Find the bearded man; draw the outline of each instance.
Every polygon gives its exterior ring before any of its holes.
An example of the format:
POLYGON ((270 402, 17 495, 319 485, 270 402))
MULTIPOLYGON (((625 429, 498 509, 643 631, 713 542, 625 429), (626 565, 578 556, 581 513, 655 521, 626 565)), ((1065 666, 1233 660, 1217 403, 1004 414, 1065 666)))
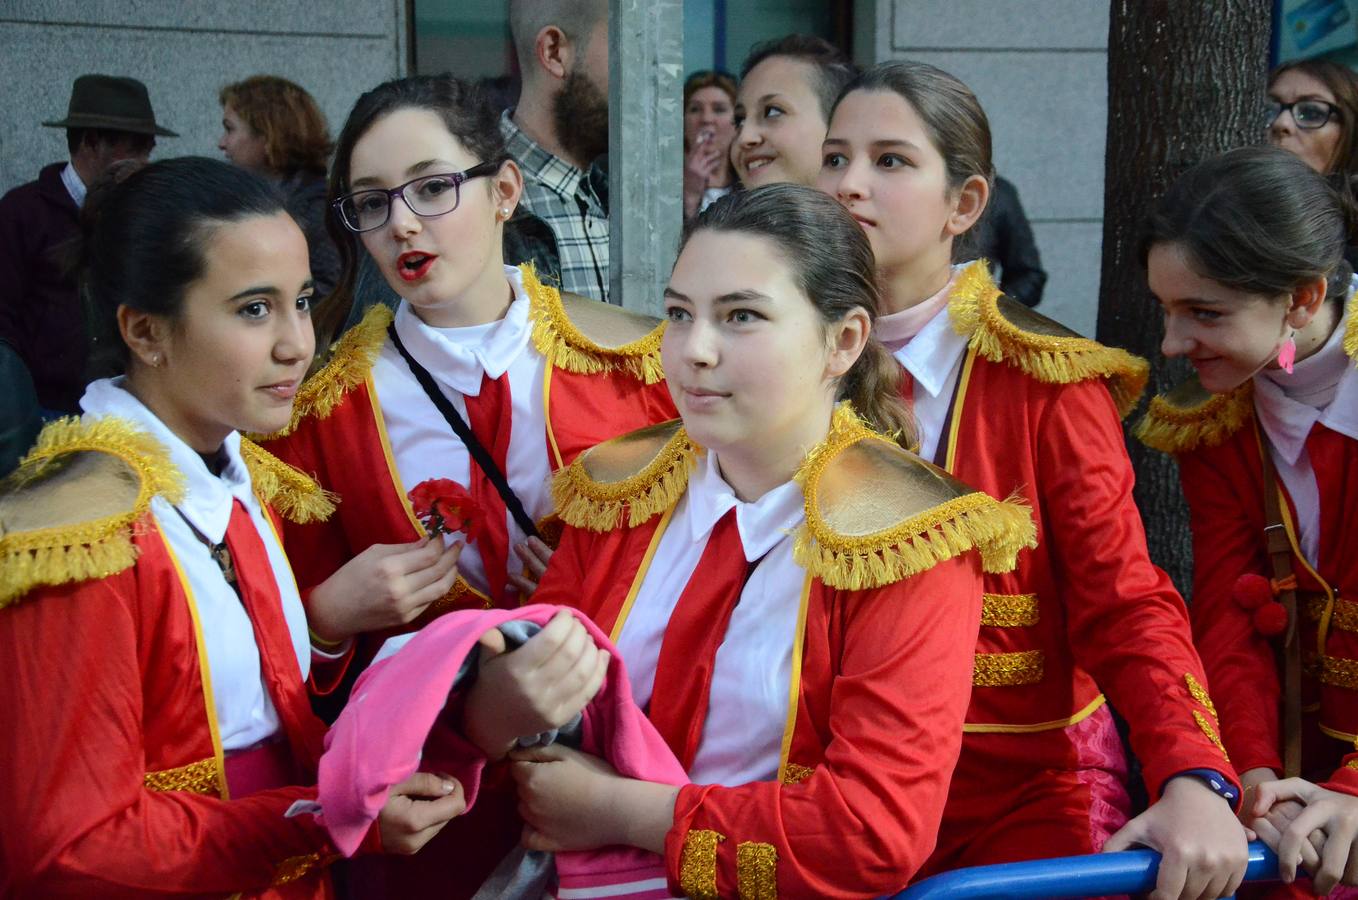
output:
POLYGON ((609 226, 607 210, 607 182, 609 49, 607 0, 510 0, 510 26, 523 84, 517 106, 504 112, 500 124, 509 152, 523 171, 525 186, 522 200, 506 232, 506 262, 535 261, 542 276, 555 277, 561 289, 607 302, 609 283, 609 226))

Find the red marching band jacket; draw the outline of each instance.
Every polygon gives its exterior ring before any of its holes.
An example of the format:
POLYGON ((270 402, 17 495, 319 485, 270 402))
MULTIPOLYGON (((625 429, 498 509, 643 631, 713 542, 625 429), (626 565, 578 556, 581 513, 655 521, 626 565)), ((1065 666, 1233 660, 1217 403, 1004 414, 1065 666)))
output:
MULTIPOLYGON (((264 684, 277 710, 302 786, 269 789, 230 803, 207 660, 196 602, 177 558, 149 510, 151 497, 182 493, 180 478, 163 446, 125 421, 109 417, 88 425, 69 420, 49 425, 20 469, 19 487, 0 500, 0 703, 11 740, 0 741, 0 807, 7 825, 0 829, 0 895, 58 897, 147 897, 215 894, 270 898, 317 898, 334 896, 325 866, 339 855, 313 815, 285 816, 294 802, 315 800, 314 778, 325 727, 313 714, 289 636, 254 622, 264 684)), ((241 449, 257 494, 277 529, 279 509, 300 520, 325 514, 329 505, 317 487, 244 440, 241 449)))
MULTIPOLYGON (((690 897, 861 896, 901 889, 933 847, 961 735, 977 622, 981 571, 1011 567, 1016 550, 1033 539, 1027 510, 974 491, 866 428, 846 409, 840 409, 826 443, 809 455, 798 478, 806 499, 806 519, 796 533, 794 558, 805 574, 786 588, 801 594, 788 712, 776 780, 735 786, 689 785, 680 790, 664 852, 671 892, 690 897)), ((567 529, 534 601, 578 606, 617 640, 699 454, 677 420, 618 438, 584 454, 556 477, 554 492, 567 529)))
MULTIPOLYGON (((1266 548, 1263 462, 1266 444, 1255 414, 1252 381, 1227 394, 1210 395, 1193 379, 1153 401, 1137 433, 1147 445, 1175 455, 1190 512, 1195 565, 1192 609, 1195 637, 1217 696, 1225 744, 1240 771, 1263 766, 1282 772, 1282 690, 1278 641, 1256 626, 1257 610, 1235 587, 1243 575, 1274 577, 1266 548)), ((1358 442, 1317 422, 1305 441, 1318 487, 1320 524, 1317 559, 1309 560, 1301 553, 1295 505, 1281 481, 1277 479, 1297 590, 1302 655, 1303 773, 1318 778, 1333 772, 1326 786, 1358 795, 1358 754, 1354 753, 1358 732, 1358 529, 1352 514, 1358 507, 1358 442)), ((1358 328, 1351 312, 1345 350, 1358 359, 1358 328)))
POLYGON ((1210 769, 1236 777, 1223 749, 1203 667, 1194 648, 1185 606, 1166 574, 1149 560, 1143 525, 1132 496, 1134 478, 1120 423, 1144 389, 1148 368, 1144 360, 1081 336, 1002 295, 980 262, 961 274, 948 301, 953 327, 969 340, 940 448, 946 448, 945 470, 997 498, 1016 495, 1034 508, 1038 546, 1021 553, 1014 571, 986 574, 984 606, 964 748, 997 735, 1014 736, 1014 750, 1025 766, 1063 768, 1074 763, 1063 729, 1094 713, 1108 698, 1128 723, 1150 796, 1157 799, 1166 779, 1190 769, 1210 769))
MULTIPOLYGON (((373 544, 409 543, 426 535, 413 511, 391 451, 371 370, 386 340, 392 312, 377 305, 337 343, 329 361, 299 390, 291 426, 263 443, 282 460, 311 475, 338 499, 338 513, 327 522, 285 527, 284 539, 303 597, 353 557, 373 544)), ((530 350, 546 357, 544 388, 546 431, 543 449, 553 471, 571 462, 582 450, 629 430, 673 417, 676 412, 661 373, 659 351, 663 325, 656 318, 632 313, 541 284, 531 266, 521 266, 533 324, 530 350)), ((491 607, 491 599, 460 577, 449 593, 406 629, 414 630, 438 615, 458 609, 491 607)), ((354 656, 364 666, 388 633, 361 642, 354 656)), ((313 687, 325 694, 342 673, 332 667, 322 683, 313 677, 313 687)), ((481 534, 480 541, 497 539, 494 534, 481 534)), ((510 548, 500 548, 501 555, 512 555, 510 548)))

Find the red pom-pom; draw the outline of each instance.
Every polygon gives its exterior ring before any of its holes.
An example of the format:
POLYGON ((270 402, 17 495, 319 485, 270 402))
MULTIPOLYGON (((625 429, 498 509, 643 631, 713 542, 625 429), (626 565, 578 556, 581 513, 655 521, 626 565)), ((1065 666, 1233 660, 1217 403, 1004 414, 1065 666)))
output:
POLYGON ((1275 601, 1271 601, 1254 610, 1253 619, 1256 630, 1261 634, 1267 637, 1272 637, 1280 634, 1287 628, 1287 611, 1281 603, 1275 601))
POLYGON ((1272 588, 1268 579, 1261 575, 1253 573, 1248 573, 1240 575, 1232 587, 1232 595, 1235 600, 1244 610, 1257 610, 1274 599, 1272 588))

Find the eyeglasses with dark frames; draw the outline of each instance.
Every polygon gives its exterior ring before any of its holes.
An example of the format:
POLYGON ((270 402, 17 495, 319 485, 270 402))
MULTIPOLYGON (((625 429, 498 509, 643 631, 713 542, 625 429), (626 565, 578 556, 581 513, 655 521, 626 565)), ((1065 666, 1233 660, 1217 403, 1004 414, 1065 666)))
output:
POLYGON ((399 196, 414 214, 423 218, 442 216, 455 210, 460 202, 460 189, 463 183, 472 179, 497 173, 501 167, 499 163, 485 162, 460 172, 423 175, 391 189, 374 188, 357 191, 336 199, 332 204, 346 228, 357 233, 372 231, 385 225, 390 218, 392 202, 399 196))
POLYGON ((1313 130, 1321 128, 1332 119, 1342 120, 1342 115, 1338 107, 1326 101, 1313 99, 1302 99, 1287 103, 1272 101, 1266 107, 1267 124, 1271 124, 1285 111, 1290 111, 1298 128, 1305 130, 1313 130))

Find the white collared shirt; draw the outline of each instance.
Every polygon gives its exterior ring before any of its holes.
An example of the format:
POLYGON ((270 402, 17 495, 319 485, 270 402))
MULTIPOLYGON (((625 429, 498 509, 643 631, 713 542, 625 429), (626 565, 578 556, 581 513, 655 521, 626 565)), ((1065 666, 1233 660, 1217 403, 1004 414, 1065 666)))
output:
POLYGON ((732 786, 776 778, 788 712, 793 650, 805 571, 793 561, 793 531, 805 518, 801 487, 789 481, 750 503, 740 501, 720 474, 715 453, 707 452, 699 463, 660 541, 616 644, 626 664, 636 703, 645 708, 651 701, 661 643, 674 608, 690 580, 703 577, 696 569, 717 521, 733 507, 747 562, 760 561, 745 584, 716 657, 708 710, 701 742, 688 775, 697 783, 714 783, 732 786))
POLYGON ((184 501, 176 508, 161 496, 154 497, 150 505, 158 527, 179 564, 197 610, 211 677, 211 689, 223 750, 245 749, 279 732, 280 720, 263 682, 259 652, 252 623, 240 599, 204 545, 183 520, 187 520, 214 544, 224 540, 235 500, 242 502, 268 554, 303 681, 310 672, 311 653, 304 609, 284 552, 253 491, 249 474, 240 454, 240 434, 232 432, 223 444, 228 461, 220 476, 212 475, 200 455, 168 429, 148 408, 122 387, 122 377, 91 382, 80 402, 86 419, 114 416, 129 420, 167 448, 172 464, 183 474, 186 489, 184 501))
POLYGON ((82 208, 87 194, 87 188, 72 164, 69 161, 60 174, 62 182, 75 204, 77 208, 82 208))
MULTIPOLYGON (((458 412, 467 420, 465 397, 480 395, 483 374, 496 379, 507 372, 512 405, 512 427, 504 475, 534 521, 554 510, 550 495, 551 467, 547 447, 543 385, 546 359, 531 346, 530 304, 519 268, 505 266, 505 276, 516 295, 504 317, 489 324, 456 328, 434 328, 422 322, 402 300, 393 322, 408 352, 428 370, 458 412)), ((403 492, 430 478, 446 478, 469 487, 472 463, 468 450, 423 390, 404 360, 389 340, 385 342, 371 372, 403 492)), ((458 565, 461 574, 475 589, 488 592, 488 581, 476 542, 464 546, 458 565)), ((509 537, 508 573, 521 573, 523 565, 511 548, 527 538, 506 512, 509 537)), ((444 536, 451 543, 455 536, 444 536)))
MULTIPOLYGON (((892 354, 913 378, 913 409, 920 440, 919 456, 933 462, 942 437, 942 431, 958 380, 969 339, 952 327, 949 305, 945 304, 912 340, 892 354)), ((949 291, 958 274, 967 264, 954 266, 954 274, 949 291)))
POLYGON ((1275 468, 1295 506, 1302 553, 1312 565, 1316 563, 1320 538, 1320 501, 1318 484, 1305 442, 1317 423, 1358 441, 1358 369, 1342 348, 1347 318, 1345 314, 1321 349, 1311 356, 1296 363, 1292 376, 1281 370, 1265 370, 1254 376, 1255 406, 1259 423, 1267 438, 1275 468))

